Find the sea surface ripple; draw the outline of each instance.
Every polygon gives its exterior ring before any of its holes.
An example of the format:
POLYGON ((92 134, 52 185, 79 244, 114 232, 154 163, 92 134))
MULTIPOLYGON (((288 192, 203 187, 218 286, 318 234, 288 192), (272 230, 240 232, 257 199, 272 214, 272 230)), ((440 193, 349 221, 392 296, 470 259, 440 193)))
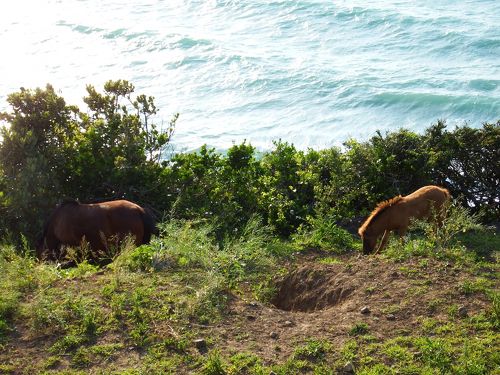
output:
POLYGON ((384 131, 405 128, 420 132, 438 119, 446 119, 451 125, 468 123, 476 127, 500 119, 500 0, 419 0, 411 2, 396 0, 355 0, 351 1, 293 0, 144 0, 126 1, 104 0, 9 0, 1 4, 0 27, 0 111, 8 109, 7 95, 20 87, 35 88, 50 83, 71 103, 81 105, 87 83, 100 88, 107 79, 127 79, 134 83, 138 92, 155 96, 160 111, 156 122, 166 124, 174 112, 180 113, 173 144, 177 151, 192 150, 206 144, 222 150, 245 140, 260 149, 270 149, 273 140, 280 139, 294 143, 299 148, 319 148, 339 145, 348 138, 366 139, 379 130, 384 131))

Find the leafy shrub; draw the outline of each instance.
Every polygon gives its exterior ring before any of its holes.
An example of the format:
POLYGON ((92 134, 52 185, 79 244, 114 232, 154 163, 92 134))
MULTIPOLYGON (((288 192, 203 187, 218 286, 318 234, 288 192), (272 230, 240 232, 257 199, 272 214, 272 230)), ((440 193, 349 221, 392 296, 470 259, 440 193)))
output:
POLYGON ((309 225, 303 225, 299 227, 297 234, 293 235, 293 239, 298 245, 302 246, 315 248, 341 253, 348 251, 353 248, 354 240, 350 233, 336 225, 334 221, 319 217, 309 219, 309 225))
POLYGON ((293 145, 280 141, 274 143, 275 149, 263 156, 261 163, 263 170, 263 174, 260 179, 261 189, 259 199, 259 210, 269 225, 273 227, 279 234, 287 236, 294 232, 297 227, 305 221, 306 216, 312 212, 314 200, 313 187, 306 172, 307 166, 311 161, 302 151, 298 151, 293 145))
POLYGON ((142 95, 133 96, 135 89, 131 83, 122 80, 105 82, 104 93, 98 93, 94 87, 89 85, 84 100, 88 107, 89 113, 80 112, 76 106, 68 105, 49 84, 45 89, 27 90, 22 88, 20 92, 9 95, 7 100, 12 109, 12 113, 0 113, 0 120, 6 123, 1 129, 0 154, 0 165, 2 193, 0 199, 3 218, 8 228, 16 234, 23 233, 32 241, 42 227, 43 221, 55 204, 64 197, 80 198, 83 202, 98 199, 124 197, 135 200, 143 200, 149 191, 153 191, 162 150, 170 140, 177 116, 173 117, 169 125, 160 131, 150 119, 157 112, 153 98, 142 95))
POLYGON ((276 141, 272 150, 257 157, 254 147, 245 142, 232 146, 224 155, 203 145, 198 152, 177 154, 165 159, 165 147, 170 142, 177 118, 175 114, 164 129, 158 129, 151 119, 158 113, 153 98, 135 94, 135 87, 126 80, 107 81, 102 93, 89 85, 84 100, 89 110, 85 113, 64 101, 49 84, 45 89, 25 90, 9 95, 7 100, 12 110, 1 114, 0 161, 0 234, 12 233, 15 239, 24 233, 31 243, 41 231, 43 221, 56 203, 65 197, 78 198, 83 201, 126 198, 154 207, 159 219, 210 220, 219 246, 225 238, 238 234, 255 213, 280 236, 289 237, 302 225, 301 234, 311 229, 312 246, 330 246, 339 241, 348 246, 349 239, 323 218, 334 218, 337 223, 357 224, 378 202, 399 194, 405 195, 426 184, 438 184, 449 188, 453 196, 460 197, 460 204, 475 213, 481 212, 483 220, 494 221, 500 216, 499 175, 500 121, 477 129, 466 126, 448 130, 444 121, 439 121, 421 134, 402 129, 384 134, 380 132, 364 143, 349 139, 341 148, 300 151, 290 143, 276 141))
POLYGON ((478 129, 465 126, 458 127, 452 131, 447 131, 445 122, 441 121, 427 129, 422 140, 427 143, 426 151, 430 158, 428 168, 432 180, 449 188, 454 197, 463 197, 462 203, 467 206, 475 212, 482 211, 486 220, 496 220, 500 215, 500 202, 498 165, 500 164, 500 120, 496 123, 485 123, 482 128, 478 129))

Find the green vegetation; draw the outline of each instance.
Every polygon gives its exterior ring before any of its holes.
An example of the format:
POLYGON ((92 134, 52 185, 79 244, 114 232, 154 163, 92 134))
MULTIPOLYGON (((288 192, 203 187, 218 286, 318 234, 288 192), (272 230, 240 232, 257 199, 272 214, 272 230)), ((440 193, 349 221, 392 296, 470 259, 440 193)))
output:
POLYGON ((12 111, 0 115, 4 123, 0 144, 0 231, 0 373, 207 374, 334 374, 353 371, 357 374, 493 374, 500 367, 500 297, 498 279, 499 238, 494 223, 500 215, 499 176, 500 122, 475 129, 464 126, 448 131, 441 120, 420 135, 404 130, 376 136, 365 142, 350 140, 341 148, 302 151, 285 142, 276 142, 274 149, 259 156, 248 143, 233 146, 223 155, 203 146, 197 153, 167 155, 165 147, 173 134, 177 115, 163 129, 152 123, 157 111, 152 98, 135 94, 133 85, 125 81, 109 81, 101 94, 89 85, 85 101, 88 112, 67 104, 52 88, 22 91, 8 96, 12 111), (69 252, 78 265, 70 270, 34 259, 33 243, 49 210, 65 196, 87 201, 124 197, 155 209, 161 234, 140 248, 126 242, 105 268, 87 262, 76 250, 69 252), (359 256, 360 242, 355 232, 361 219, 379 201, 430 183, 446 185, 455 197, 441 228, 417 221, 403 242, 393 237, 383 254, 367 257, 359 256), (325 310, 312 313, 279 310, 271 304, 283 277, 299 267, 311 267, 307 280, 299 280, 290 294, 307 291, 312 299, 318 282, 331 274, 339 278, 331 296, 315 296, 327 301, 325 310), (361 314, 360 309, 368 304, 369 312, 361 314))
POLYGON ((500 205, 498 172, 500 141, 500 123, 486 124, 479 129, 462 126, 450 131, 441 120, 420 135, 406 130, 377 135, 365 142, 350 140, 341 148, 302 151, 285 142, 275 142, 274 149, 257 158, 255 148, 245 142, 231 147, 225 155, 203 146, 197 153, 167 154, 166 148, 174 132, 177 114, 165 125, 159 126, 153 122, 158 111, 151 96, 136 95, 132 83, 120 80, 107 82, 102 93, 89 85, 84 100, 88 108, 85 112, 65 102, 50 85, 43 89, 30 90, 24 89, 7 97, 12 112, 1 113, 0 172, 0 223, 4 234, 21 244, 21 234, 32 244, 50 210, 63 198, 76 198, 84 202, 122 197, 153 208, 159 217, 193 220, 207 220, 211 222, 219 240, 238 232, 252 216, 259 215, 275 234, 286 236, 297 234, 306 246, 344 250, 353 244, 340 227, 360 224, 355 219, 367 214, 377 202, 399 194, 406 194, 426 184, 445 185, 461 204, 479 214, 485 222, 500 217, 500 205))

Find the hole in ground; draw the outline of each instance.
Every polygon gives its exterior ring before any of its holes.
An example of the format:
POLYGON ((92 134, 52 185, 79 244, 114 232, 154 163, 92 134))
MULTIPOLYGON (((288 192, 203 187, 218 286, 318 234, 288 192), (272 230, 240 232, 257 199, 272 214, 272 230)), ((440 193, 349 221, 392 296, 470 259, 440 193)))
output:
POLYGON ((338 278, 336 273, 333 273, 331 269, 318 268, 306 266, 293 271, 280 281, 276 285, 278 292, 271 302, 276 308, 287 311, 294 311, 311 312, 336 305, 344 301, 351 293, 354 290, 345 284, 346 280, 342 278, 338 278))

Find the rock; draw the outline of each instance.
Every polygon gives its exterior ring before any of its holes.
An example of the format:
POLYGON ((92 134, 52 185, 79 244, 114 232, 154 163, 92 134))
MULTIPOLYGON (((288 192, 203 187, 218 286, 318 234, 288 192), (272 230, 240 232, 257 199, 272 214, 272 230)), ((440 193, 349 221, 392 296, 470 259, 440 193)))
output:
POLYGON ((342 369, 342 372, 345 374, 355 374, 354 364, 353 366, 352 362, 347 362, 342 369))
POLYGON ((197 349, 200 353, 200 354, 204 354, 208 352, 206 341, 203 339, 195 339, 194 342, 194 344, 197 349))
POLYGON ((360 310, 361 314, 369 314, 371 311, 369 307, 367 306, 365 306, 360 310))
POLYGON ((247 305, 250 307, 258 307, 258 303, 254 301, 251 302, 247 305))
POLYGON ((277 339, 279 337, 278 333, 277 333, 273 331, 273 332, 270 333, 270 337, 273 339, 277 339))
POLYGON ((386 319, 390 321, 392 321, 396 320, 396 316, 393 314, 388 314, 387 316, 386 314, 386 319))
POLYGON ((464 318, 468 316, 468 311, 466 307, 464 306, 460 306, 458 309, 458 316, 464 318))
POLYGON ((295 324, 291 321, 288 320, 286 321, 282 324, 286 327, 290 327, 294 325, 295 324))

